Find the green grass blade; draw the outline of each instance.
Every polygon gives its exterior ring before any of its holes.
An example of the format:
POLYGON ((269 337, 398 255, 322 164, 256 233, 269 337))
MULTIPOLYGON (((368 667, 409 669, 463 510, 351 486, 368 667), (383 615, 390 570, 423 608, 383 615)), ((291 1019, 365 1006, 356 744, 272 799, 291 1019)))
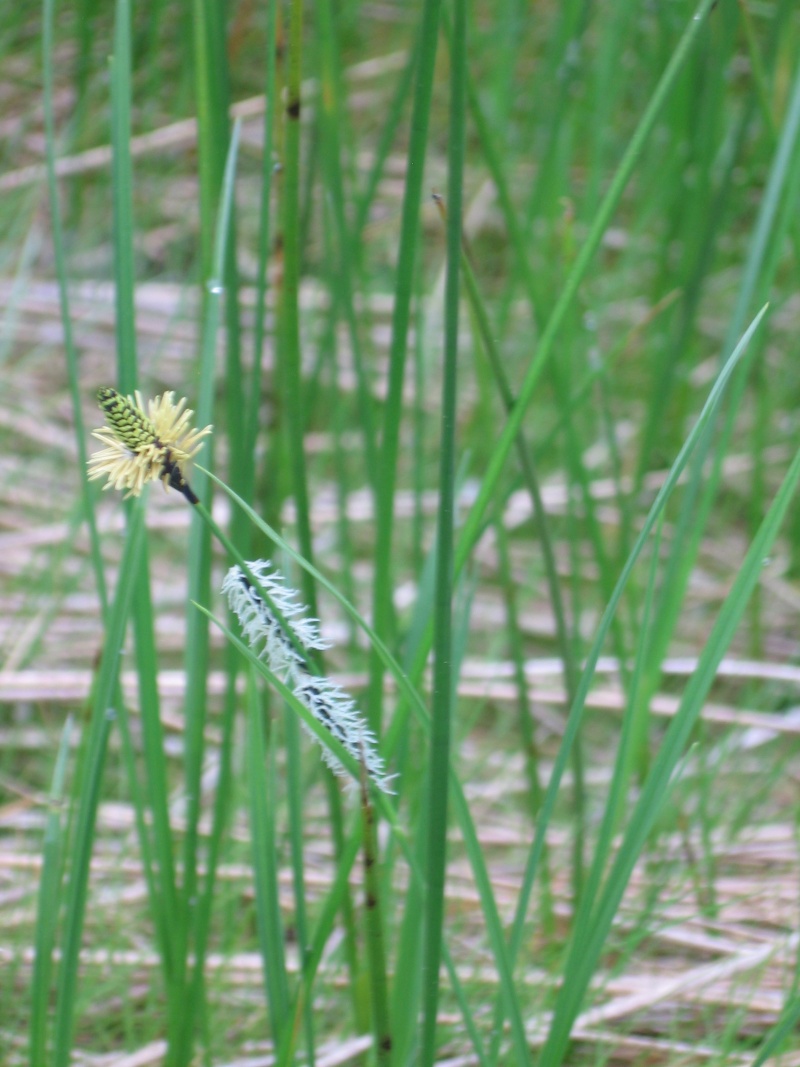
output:
POLYGON ((156 920, 163 931, 160 946, 168 981, 172 980, 175 965, 174 922, 178 910, 173 837, 170 825, 168 771, 165 756, 165 742, 160 710, 160 699, 158 691, 158 663, 155 639, 153 607, 149 579, 149 554, 146 538, 140 556, 140 577, 133 590, 131 616, 134 638, 138 684, 146 801, 152 820, 153 850, 157 867, 156 884, 157 890, 153 904, 158 915, 156 920))
POLYGON ((634 866, 669 792, 670 783, 713 682, 720 663, 736 631, 750 596, 763 570, 763 562, 772 546, 800 480, 800 455, 798 451, 749 550, 718 616, 698 664, 687 685, 675 716, 671 721, 635 808, 600 899, 595 904, 587 898, 583 906, 592 913, 584 928, 591 930, 589 936, 573 943, 565 966, 563 984, 557 1001, 552 1024, 540 1061, 541 1067, 556 1067, 563 1062, 571 1030, 634 866))
POLYGON ((359 247, 369 216, 369 212, 377 192, 380 179, 396 136, 402 113, 410 92, 417 63, 416 50, 413 50, 398 78, 396 87, 387 111, 386 121, 376 148, 374 162, 364 183, 363 189, 357 196, 354 210, 353 239, 355 245, 359 247))
POLYGON ((56 140, 53 101, 53 74, 57 67, 54 49, 54 32, 55 0, 43 0, 42 64, 46 167, 48 196, 55 267, 58 282, 59 306, 78 457, 82 504, 89 535, 91 560, 99 598, 104 612, 107 604, 107 592, 93 499, 87 476, 87 434, 82 412, 82 393, 79 378, 78 358, 74 342, 68 290, 68 279, 61 212, 56 176, 56 140))
POLYGON ((133 242, 134 226, 132 197, 133 183, 130 150, 131 128, 131 48, 130 33, 131 13, 129 0, 115 0, 114 53, 110 60, 112 171, 112 201, 118 388, 123 394, 132 394, 138 383, 135 312, 134 307, 135 275, 133 242))
POLYGON ((356 315, 353 278, 357 244, 352 241, 347 223, 345 205, 346 200, 341 157, 341 128, 343 124, 343 109, 337 60, 338 42, 335 36, 331 0, 317 0, 317 19, 320 41, 321 64, 320 121, 322 132, 323 161, 334 227, 335 267, 333 274, 338 300, 334 300, 333 313, 338 303, 345 318, 357 380, 360 426, 363 435, 365 464, 368 482, 375 488, 378 481, 378 475, 372 394, 356 315))
MULTIPOLYGON (((297 516, 297 536, 304 556, 310 560, 313 556, 305 450, 306 409, 302 378, 299 299, 303 226, 300 209, 300 149, 301 83, 303 32, 303 0, 290 0, 289 15, 284 141, 283 194, 283 242, 284 270, 280 309, 280 375, 293 493, 297 516)), ((343 916, 346 932, 346 947, 355 1014, 361 1028, 364 1022, 359 999, 359 965, 351 901, 348 893, 343 902, 343 916)), ((326 779, 331 830, 337 855, 341 854, 343 843, 341 799, 329 773, 326 779)), ((303 593, 312 615, 318 616, 315 584, 311 572, 303 571, 303 593)))
POLYGON ((272 754, 273 742, 269 742, 270 755, 268 759, 262 708, 254 673, 251 669, 247 675, 247 740, 246 753, 253 868, 256 896, 259 942, 267 991, 273 1037, 276 1048, 281 1046, 284 1028, 289 1018, 289 991, 284 949, 284 934, 280 911, 275 826, 275 768, 272 754))
MULTIPOLYGON (((709 436, 694 459, 675 533, 675 547, 669 559, 655 614, 655 625, 648 666, 643 685, 643 702, 647 704, 659 681, 662 661, 678 619, 689 578, 713 504, 717 497, 722 474, 722 459, 727 454, 747 380, 743 375, 733 383, 725 417, 719 434, 711 472, 707 476, 705 462, 713 439, 709 436)), ((800 173, 800 64, 798 64, 782 135, 774 157, 754 228, 749 243, 747 258, 722 350, 723 354, 732 349, 740 327, 754 301, 766 298, 777 264, 774 249, 783 247, 792 206, 796 199, 796 181, 800 173)))
POLYGON ((641 617, 638 621, 639 637, 614 770, 603 819, 597 839, 592 877, 587 888, 588 899, 593 901, 597 897, 606 860, 611 853, 612 839, 621 821, 625 797, 631 780, 637 751, 638 732, 641 720, 637 708, 641 700, 641 683, 647 655, 651 632, 663 523, 663 512, 654 534, 650 572, 644 591, 641 617))
MULTIPOLYGON (((385 408, 379 463, 381 473, 376 520, 375 567, 372 616, 376 631, 385 639, 391 639, 393 612, 392 591, 393 587, 392 548, 399 434, 402 415, 406 354, 419 227, 419 217, 439 28, 440 0, 425 0, 418 37, 417 64, 409 139, 407 172, 404 194, 392 317, 388 392, 385 408)), ((380 732, 382 697, 382 668, 380 659, 373 656, 370 673, 370 685, 367 702, 369 718, 373 729, 380 732)))
POLYGON ((701 0, 696 14, 690 21, 671 58, 636 128, 604 198, 593 219, 586 239, 562 288, 517 395, 517 403, 511 416, 506 422, 498 442, 491 456, 476 499, 465 522, 456 553, 456 571, 460 570, 478 538, 486 509, 494 493, 544 368, 554 349, 556 339, 615 211, 648 137, 687 57, 712 0, 701 0))
POLYGON ((356 827, 347 837, 347 844, 339 859, 333 881, 317 921, 316 927, 306 952, 300 981, 294 997, 291 1016, 285 1031, 283 1047, 278 1050, 277 1067, 287 1067, 294 1062, 296 1038, 301 1018, 311 1003, 314 981, 327 943, 333 929, 337 914, 341 911, 343 901, 348 891, 348 879, 362 843, 362 823, 359 817, 356 827))
POLYGON ((48 1061, 47 1052, 48 1010, 50 1000, 53 954, 62 885, 62 843, 61 812, 64 796, 66 769, 73 729, 73 719, 69 715, 63 728, 53 773, 43 845, 43 858, 37 909, 35 956, 31 986, 30 1067, 45 1067, 48 1061))
MULTIPOLYGON (((420 1016, 420 1002, 422 986, 422 973, 421 966, 424 929, 419 917, 423 913, 424 887, 421 879, 410 879, 404 902, 405 910, 402 921, 398 928, 398 945, 392 985, 391 1017, 395 1028, 393 1050, 396 1064, 404 1066, 414 1061, 420 1039, 418 1020, 420 1016)), ((418 802, 411 814, 420 831, 415 844, 415 863, 418 870, 423 870, 426 841, 424 834, 424 809, 418 802)))
MULTIPOLYGON (((181 968, 180 981, 184 980, 190 936, 194 938, 195 982, 202 973, 202 963, 210 918, 208 896, 201 897, 202 907, 198 907, 198 880, 197 857, 207 698, 207 668, 209 656, 208 626, 206 620, 190 609, 187 617, 184 767, 187 804, 183 859, 184 874, 177 940, 177 966, 181 968)), ((216 224, 211 272, 204 295, 197 419, 200 426, 213 422, 214 369, 223 287, 219 280, 223 278, 229 235, 240 130, 239 122, 233 128, 228 152, 216 224)), ((210 588, 211 552, 210 532, 205 524, 194 521, 190 529, 187 567, 190 599, 208 599, 210 588)), ((189 1062, 195 1014, 201 1007, 196 998, 190 996, 171 1039, 171 1051, 177 1064, 189 1062)), ((194 490, 201 502, 210 502, 211 486, 199 467, 193 479, 194 490)))
MULTIPOLYGON (((519 736, 525 762, 528 800, 532 822, 536 821, 542 802, 542 789, 540 777, 539 747, 534 729, 534 720, 529 698, 528 688, 525 672, 523 642, 519 621, 516 591, 511 572, 507 534, 501 521, 497 521, 496 531, 499 565, 499 576, 502 583, 511 656, 514 668, 514 679, 517 696, 517 707, 519 726, 519 736)), ((556 929, 550 885, 551 881, 547 853, 543 853, 542 881, 542 926, 550 932, 556 929)))
MULTIPOLYGON (((299 726, 290 708, 284 707, 283 721, 286 747, 287 783, 287 796, 289 812, 289 831, 297 940, 302 949, 304 963, 309 947, 309 923, 306 906, 306 891, 304 853, 304 832, 305 828, 303 768, 299 726)), ((316 1042, 312 1001, 305 1000, 303 1004, 303 1021, 309 1067, 313 1067, 316 1060, 316 1042)))
POLYGON ((750 1067, 760 1067, 778 1054, 783 1044, 795 1028, 800 1017, 800 998, 795 994, 786 1004, 779 1020, 769 1032, 760 1047, 750 1067))
POLYGON ((228 78, 224 5, 217 0, 192 0, 191 24, 198 126, 198 144, 200 179, 201 262, 204 279, 215 279, 216 283, 223 284, 226 258, 218 255, 217 226, 222 200, 223 177, 230 140, 228 109, 228 78))
MULTIPOLYGON (((672 493, 695 448, 706 433, 729 381, 767 309, 764 308, 753 321, 720 373, 696 422, 671 468, 648 513, 639 535, 620 575, 613 594, 604 611, 586 661, 575 698, 569 712, 562 741, 545 794, 533 844, 527 861, 511 934, 509 952, 512 967, 516 960, 521 946, 529 902, 545 843, 545 835, 552 816, 561 782, 571 750, 580 728, 586 701, 603 645, 608 635, 612 620, 634 567, 654 527, 659 520, 672 493)), ((503 1019, 498 1012, 495 1016, 495 1029, 499 1029, 503 1019)))
POLYGON ((426 1067, 435 1061, 440 964, 444 921, 444 889, 447 866, 447 811, 451 724, 454 702, 452 623, 455 466, 455 439, 460 298, 460 277, 464 156, 465 151, 466 9, 464 0, 454 0, 454 24, 451 54, 450 113, 448 148, 447 270, 445 288, 444 366, 440 415, 441 423, 434 622, 433 669, 430 748, 426 802, 426 827, 427 845, 424 916, 421 1064, 426 1067))
POLYGON ((80 786, 79 802, 65 907, 65 928, 58 976, 54 1028, 53 1067, 68 1067, 71 1055, 77 985, 78 962, 86 905, 90 861, 107 743, 115 713, 112 704, 119 668, 119 658, 125 634, 134 583, 138 574, 138 559, 144 528, 144 500, 139 500, 129 525, 120 566, 118 586, 108 617, 103 654, 93 700, 86 763, 80 786))
MULTIPOLYGON (((303 556, 313 559, 304 437, 307 417, 301 374, 301 349, 299 303, 299 291, 301 267, 300 170, 301 64, 302 59, 303 13, 301 0, 292 0, 289 6, 288 55, 288 73, 284 114, 284 155, 282 180, 283 210, 282 214, 284 270, 280 310, 281 321, 280 340, 280 379, 292 480, 292 488, 297 514, 297 534, 303 556)), ((315 583, 304 573, 303 593, 312 615, 317 616, 315 583)))
POLYGON ((275 166, 273 156, 275 123, 278 112, 276 66, 278 4, 269 4, 268 9, 265 48, 265 86, 266 102, 263 131, 264 143, 262 160, 260 201, 258 231, 258 265, 253 342, 252 368, 245 399, 245 409, 242 454, 246 461, 246 473, 243 473, 242 496, 252 501, 255 485, 255 459, 259 430, 258 424, 261 396, 262 366, 266 328, 268 268, 272 230, 271 201, 275 166))
MULTIPOLYGON (((518 459, 526 486, 530 494, 556 628, 558 648, 562 660, 567 703, 571 704, 575 695, 578 674, 571 637, 568 629, 550 527, 540 489, 535 460, 524 434, 521 430, 516 440, 518 459)), ((492 373, 507 416, 511 416, 515 401, 482 297, 465 247, 462 254, 462 267, 466 292, 492 373)), ((572 757, 574 784, 575 831, 573 849, 573 892, 576 900, 580 895, 583 872, 585 787, 580 739, 576 739, 572 757)), ((533 799, 538 790, 535 768, 529 764, 534 752, 531 742, 529 712, 522 710, 520 719, 533 799)), ((498 538, 505 542, 505 535, 498 523, 498 538)), ((508 614, 512 622, 515 613, 512 605, 508 614)), ((571 407, 568 400, 560 405, 562 409, 571 407)), ((538 807, 538 801, 534 801, 533 811, 538 807)), ((522 259, 527 268, 527 259, 522 259)))
MULTIPOLYGON (((161 955, 169 988, 174 965, 173 926, 176 909, 174 860, 167 802, 167 779, 157 682, 157 664, 149 573, 149 555, 146 539, 139 556, 140 574, 134 587, 131 616, 134 634, 146 772, 144 793, 138 785, 135 757, 128 743, 129 733, 123 728, 126 761, 134 799, 146 879, 150 890, 161 955), (157 878, 152 867, 148 824, 151 820, 158 869, 157 878), (145 818, 143 800, 152 819, 145 818)), ((131 13, 129 0, 116 0, 114 27, 114 53, 110 61, 113 232, 116 314, 117 388, 124 394, 132 394, 139 383, 136 339, 133 186, 131 151, 131 13)))

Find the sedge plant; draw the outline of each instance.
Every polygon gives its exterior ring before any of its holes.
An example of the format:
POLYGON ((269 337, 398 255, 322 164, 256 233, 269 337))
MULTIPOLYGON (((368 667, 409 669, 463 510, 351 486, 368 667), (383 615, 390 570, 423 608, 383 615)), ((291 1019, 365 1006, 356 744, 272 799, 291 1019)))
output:
MULTIPOLYGON (((743 0, 745 41, 758 80, 758 98, 726 111, 726 80, 737 67, 736 5, 679 3, 644 15, 619 0, 596 12, 578 0, 554 6, 531 31, 518 3, 500 3, 489 13, 430 0, 410 14, 404 55, 380 67, 387 106, 350 110, 345 52, 360 40, 387 45, 368 5, 316 3, 313 21, 302 4, 254 6, 260 31, 248 40, 220 0, 194 4, 180 84, 197 117, 199 341, 183 386, 160 364, 139 365, 136 289, 141 215, 152 211, 133 180, 150 165, 134 156, 141 56, 160 31, 138 37, 129 0, 114 3, 110 81, 116 368, 103 367, 101 451, 87 460, 81 409, 90 393, 77 358, 57 173, 55 0, 46 0, 43 64, 51 223, 86 520, 105 636, 80 744, 70 820, 57 819, 68 759, 62 742, 48 812, 32 991, 31 1063, 67 1067, 91 978, 79 955, 90 928, 90 871, 103 792, 118 736, 158 958, 157 978, 169 1067, 187 1067, 200 1044, 211 1061, 226 1030, 216 1026, 217 990, 207 965, 224 920, 222 864, 236 851, 237 810, 247 811, 255 929, 270 1050, 280 1064, 318 1061, 329 1021, 323 966, 338 922, 345 991, 335 990, 336 1032, 371 1033, 371 1057, 382 1064, 434 1063, 449 1039, 483 1065, 565 1062, 574 1025, 593 991, 636 863, 653 844, 710 685, 789 507, 799 473, 795 462, 769 505, 770 374, 759 370, 754 438, 756 491, 748 501, 748 551, 657 754, 649 708, 668 648, 683 632, 682 613, 748 392, 749 370, 771 343, 774 320, 751 319, 789 270, 782 254, 798 182, 798 79, 779 43, 792 6, 779 0, 765 34, 743 0), (471 606, 452 608, 459 583, 500 585, 509 630, 487 636, 493 652, 508 638, 518 713, 506 727, 513 759, 534 739, 526 658, 537 644, 526 627, 528 530, 504 527, 511 494, 521 485, 541 516, 548 476, 564 460, 569 518, 549 514, 538 533, 567 697, 562 737, 528 761, 519 882, 498 886, 484 834, 481 789, 469 777, 459 681, 460 635, 470 634, 471 606), (180 774, 168 757, 158 681, 157 613, 145 507, 156 480, 192 515, 184 558, 188 580, 180 774), (698 329, 715 250, 763 116, 768 120, 768 188, 759 205, 737 304, 719 339, 698 329), (586 707, 600 655, 610 635, 626 687, 612 784, 597 787, 586 707), (428 164, 443 165, 448 164, 443 373, 434 353, 429 277, 442 227, 421 225, 428 164), (306 865, 306 838, 316 814, 303 733, 321 746, 332 873, 316 898, 306 865), (319 622, 330 604, 347 620, 351 651, 369 668, 366 695, 329 677, 319 622), (127 497, 119 580, 107 592, 92 480, 127 497), (587 326, 642 280, 643 318, 609 359, 587 351, 607 339, 587 326), (462 453, 461 420, 471 390, 463 303, 471 309, 474 340, 491 361, 497 397, 481 395, 475 431, 462 453), (469 969, 452 899, 454 862, 465 860, 484 967, 469 969), (266 91, 258 136, 230 118, 250 49, 262 46, 256 89, 266 91), (480 233, 464 252, 477 177, 492 180, 501 248, 480 233), (600 504, 588 451, 596 430, 593 389, 611 472, 613 509, 600 504), (699 339, 722 355, 703 407, 688 362, 699 339), (337 537, 317 535, 318 478, 334 467, 337 537), (136 720, 123 701, 118 671, 129 621, 141 712, 136 720), (643 421, 629 446, 616 436, 615 411, 644 388, 643 421), (221 720, 214 719, 209 666, 218 663, 212 623, 226 636, 221 720), (400 145, 403 208, 383 213, 380 200, 400 145), (550 836, 564 818, 573 878, 560 880, 550 836), (375 533, 365 550, 352 489, 363 485, 375 533), (387 362, 374 341, 385 295, 391 300, 387 362), (298 549, 275 531, 291 497, 298 549), (407 475, 415 526, 409 555, 403 523, 407 475), (648 511, 654 456, 662 459, 661 488, 648 511), (358 178, 366 111, 373 150, 358 178), (255 199, 233 190, 253 191, 252 152, 263 142, 255 199), (363 856, 363 909, 349 882, 363 856), (311 277, 324 295, 309 313, 304 286, 311 277), (146 401, 141 382, 162 377, 159 397, 146 401), (415 345, 413 419, 406 359, 415 345), (213 580, 217 545, 226 557, 225 579, 213 580), (308 432, 315 429, 331 450, 313 453, 308 432), (238 268, 249 262, 256 282, 242 289, 238 268), (515 77, 531 80, 524 101, 516 103, 515 77), (635 91, 625 94, 628 56, 635 65, 635 91), (172 809, 176 779, 183 803, 179 827, 172 809), (281 863, 291 866, 291 920, 281 863), (227 615, 211 612, 222 582, 227 615), (561 804, 570 765, 574 803, 561 804), (607 513, 623 516, 612 545, 607 513), (694 195, 685 194, 683 173, 698 175, 694 195), (665 229, 654 249, 649 232, 662 217, 665 229), (296 596, 280 574, 300 573, 296 596), (194 396, 198 422, 177 395, 194 396), (425 693, 432 658, 435 697, 425 693), (426 519, 437 508, 435 544, 426 519), (502 45, 504 62, 482 61, 502 45), (370 594, 360 597, 366 558, 370 594), (669 523, 679 498, 678 534, 669 523), (660 418, 674 400, 679 417, 660 418)), ((785 1038, 797 1016, 795 988, 761 1059, 785 1038)), ((81 86, 92 54, 90 22, 81 23, 81 86)), ((169 5, 160 2, 152 26, 169 27, 169 5)))

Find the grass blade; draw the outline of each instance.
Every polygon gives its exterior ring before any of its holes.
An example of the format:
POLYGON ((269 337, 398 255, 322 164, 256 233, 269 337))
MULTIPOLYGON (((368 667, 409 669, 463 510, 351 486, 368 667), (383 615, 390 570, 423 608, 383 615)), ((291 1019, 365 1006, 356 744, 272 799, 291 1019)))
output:
POLYGON ((31 1067, 44 1067, 47 1063, 47 1032, 48 1008, 51 990, 52 960, 62 888, 62 846, 61 809, 63 802, 67 760, 73 731, 73 720, 70 715, 64 725, 54 768, 43 845, 43 858, 37 909, 35 956, 31 988, 30 1059, 31 1067))
POLYGON ((563 984, 558 998, 550 1031, 540 1059, 541 1067, 556 1067, 563 1062, 569 1040, 569 1035, 634 866, 669 792, 670 784, 723 657, 734 635, 752 592, 763 570, 763 562, 770 550, 800 481, 800 455, 798 451, 750 548, 715 623, 697 666, 685 690, 678 710, 670 724, 631 818, 600 899, 595 904, 587 897, 583 903, 587 917, 584 922, 578 921, 575 928, 586 930, 589 936, 573 942, 565 967, 563 984))
POLYGON ((247 675, 247 775, 249 796, 254 878, 256 893, 259 941, 267 991, 274 1044, 279 1048, 283 1038, 283 1029, 288 1019, 289 1001, 288 981, 284 951, 284 934, 279 902, 277 858, 275 835, 275 768, 272 756, 273 742, 269 742, 269 758, 264 733, 263 712, 257 690, 254 672, 250 670, 247 675))
MULTIPOLYGON (((419 216, 438 38, 441 0, 424 0, 418 38, 417 63, 408 149, 408 162, 403 204, 392 318, 388 392, 385 408, 379 463, 381 474, 377 507, 373 604, 372 616, 377 634, 390 641, 393 624, 392 577, 392 548, 399 434, 403 405, 402 397, 419 225, 419 216)), ((370 670, 370 685, 367 703, 371 724, 376 733, 380 733, 382 697, 382 667, 380 659, 373 657, 370 670)))
POLYGON ((426 802, 426 827, 427 845, 424 916, 421 1064, 426 1067, 435 1061, 440 962, 444 920, 444 889, 447 865, 447 812, 451 722, 454 700, 452 629, 456 403, 460 299, 460 277, 464 154, 465 150, 466 8, 464 0, 454 0, 454 22, 451 55, 450 109, 448 169, 447 269, 445 299, 444 365, 441 404, 441 423, 434 622, 434 653, 430 748, 426 802))
POLYGON ((126 537, 115 598, 108 615, 104 648, 92 704, 92 711, 87 743, 87 758, 81 782, 65 909, 65 925, 60 966, 58 976, 54 1028, 53 1067, 68 1067, 71 1055, 77 985, 78 960, 86 906, 89 870, 106 748, 115 713, 112 704, 119 668, 119 659, 125 634, 134 583, 138 574, 138 559, 144 528, 144 501, 140 500, 134 510, 126 537))
MULTIPOLYGON (((189 1063, 194 1036, 194 1019, 201 1006, 202 978, 211 904, 208 894, 199 895, 197 858, 207 698, 209 643, 207 621, 190 609, 187 619, 185 716, 186 722, 184 765, 187 805, 183 860, 184 873, 177 952, 178 980, 189 983, 195 994, 188 997, 171 1039, 170 1052, 177 1064, 189 1063), (194 978, 186 978, 190 939, 194 942, 194 978)), ((228 151, 216 225, 211 273, 204 296, 199 388, 197 418, 204 424, 212 422, 215 360, 221 301, 224 291, 219 279, 223 278, 231 218, 240 129, 238 121, 233 130, 228 151)), ((211 538, 206 524, 193 522, 190 529, 187 566, 190 598, 208 598, 210 588, 211 538)), ((193 478, 193 486, 201 503, 210 501, 211 486, 201 472, 193 478)), ((216 855, 208 855, 208 877, 213 878, 216 855)), ((216 818, 212 843, 218 847, 221 828, 216 818)))
POLYGON ((480 533, 486 509, 496 490, 498 482, 523 421, 544 367, 553 351, 558 334, 634 169, 645 142, 655 126, 660 111, 687 57, 712 0, 702 0, 696 13, 689 23, 644 111, 606 194, 592 221, 589 232, 560 293, 520 387, 514 411, 506 423, 491 457, 477 496, 463 528, 456 554, 456 572, 460 571, 480 533))
MULTIPOLYGON (((731 377, 766 312, 765 307, 753 321, 720 373, 696 422, 671 468, 649 512, 602 616, 581 677, 575 699, 571 705, 562 741, 544 797, 533 843, 527 862, 510 938, 509 954, 512 967, 520 950, 530 897, 544 848, 546 831, 552 816, 561 782, 571 750, 580 729, 586 701, 603 645, 609 632, 613 617, 634 567, 645 546, 694 450, 707 431, 731 377)), ((502 1020, 500 1004, 495 1015, 495 1029, 499 1031, 502 1020)))

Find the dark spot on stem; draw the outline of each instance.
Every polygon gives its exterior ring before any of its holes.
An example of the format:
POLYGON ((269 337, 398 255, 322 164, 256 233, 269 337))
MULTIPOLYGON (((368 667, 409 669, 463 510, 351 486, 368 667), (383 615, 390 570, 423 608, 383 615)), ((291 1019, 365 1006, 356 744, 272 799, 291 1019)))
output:
POLYGON ((171 452, 167 450, 162 463, 162 477, 167 476, 169 486, 175 489, 183 495, 190 504, 195 505, 199 503, 199 499, 194 493, 183 475, 177 462, 173 460, 171 452))

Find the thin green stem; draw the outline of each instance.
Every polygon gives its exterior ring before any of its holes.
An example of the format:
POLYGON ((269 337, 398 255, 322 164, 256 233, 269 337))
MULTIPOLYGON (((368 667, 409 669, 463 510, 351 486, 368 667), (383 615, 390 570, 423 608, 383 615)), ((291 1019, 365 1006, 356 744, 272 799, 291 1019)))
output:
POLYGON ((106 636, 94 698, 88 736, 86 761, 80 783, 80 794, 65 905, 65 928, 58 976, 52 1054, 54 1067, 69 1067, 74 1029, 79 957, 87 899, 89 870, 103 770, 108 741, 114 717, 113 696, 118 684, 119 661, 126 628, 144 528, 144 501, 140 501, 128 528, 115 598, 108 614, 106 636))
POLYGON ((452 622, 454 513, 456 450, 455 438, 460 297, 460 278, 466 96, 466 0, 454 0, 454 23, 451 56, 451 83, 448 163, 447 269, 445 287, 444 373, 442 385, 438 516, 437 527, 431 730, 427 794, 427 839, 425 917, 425 938, 423 950, 423 1019, 420 1062, 427 1067, 435 1062, 440 962, 444 923, 444 889, 447 865, 447 812, 451 725, 454 697, 452 622))
POLYGON ((545 366, 554 350, 557 337, 616 209, 646 141, 655 126, 660 111, 687 57, 704 18, 713 0, 702 0, 695 15, 691 19, 637 125, 606 194, 593 219, 586 239, 567 277, 526 372, 513 412, 506 422, 498 442, 490 459, 476 499, 465 522, 456 551, 456 573, 461 570, 479 536, 487 506, 493 496, 545 366))
POLYGON ((275 772, 271 739, 268 754, 263 712, 257 689, 255 672, 251 669, 247 673, 247 778, 250 812, 253 872, 255 885, 258 934, 270 1012, 274 1044, 279 1048, 288 1018, 289 990, 284 949, 284 933, 280 910, 277 857, 275 837, 275 772))
MULTIPOLYGON (((550 600, 555 622, 558 647, 562 660, 567 701, 570 705, 576 693, 578 672, 564 607, 552 538, 532 451, 524 434, 521 430, 516 440, 516 449, 524 480, 531 497, 531 503, 542 553, 550 600)), ((465 242, 462 242, 462 257, 461 261, 465 290, 476 321, 477 327, 506 415, 510 416, 516 403, 478 286, 465 242)), ((576 899, 580 896, 583 870, 585 807, 585 789, 582 748, 578 740, 573 751, 573 789, 575 820, 575 835, 573 849, 573 892, 576 899)))
MULTIPOLYGON (((420 209, 438 37, 441 0, 425 0, 418 37, 417 66, 407 158, 407 166, 393 306, 388 388, 379 461, 380 477, 377 509, 373 598, 373 619, 377 633, 391 641, 393 625, 393 580, 392 549, 399 435, 402 414, 407 342, 413 291, 420 209)), ((373 655, 370 666, 370 683, 367 701, 370 724, 379 734, 382 716, 383 671, 380 659, 373 655)))
POLYGON ((37 907, 35 955, 31 988, 30 1067, 47 1067, 47 1052, 48 1008, 50 999, 53 956, 59 910, 59 899, 61 891, 62 839, 61 819, 67 762, 74 725, 72 716, 68 716, 63 729, 53 773, 43 844, 43 859, 37 907))

